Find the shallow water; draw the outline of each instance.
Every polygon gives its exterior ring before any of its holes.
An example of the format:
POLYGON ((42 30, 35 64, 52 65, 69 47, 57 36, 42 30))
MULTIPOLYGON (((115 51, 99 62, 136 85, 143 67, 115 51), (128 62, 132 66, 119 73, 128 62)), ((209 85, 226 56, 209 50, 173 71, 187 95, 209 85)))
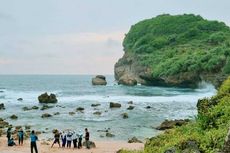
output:
POLYGON ((209 97, 217 93, 213 86, 203 83, 199 89, 179 88, 152 87, 142 86, 129 87, 115 84, 113 76, 107 76, 108 86, 91 86, 91 79, 94 76, 72 75, 22 75, 18 76, 14 75, 2 75, 0 78, 0 102, 5 104, 6 110, 0 112, 0 117, 2 117, 14 125, 31 125, 33 129, 48 132, 41 137, 52 137, 51 133, 52 129, 57 128, 61 130, 67 129, 82 130, 86 127, 88 127, 91 133, 92 139, 107 140, 126 140, 134 136, 138 137, 140 139, 151 137, 159 133, 160 132, 152 128, 158 126, 164 119, 171 119, 194 118, 197 113, 196 107, 197 99, 205 97, 209 97), (22 107, 42 106, 38 103, 37 96, 45 92, 53 93, 57 94, 58 99, 58 103, 53 105, 55 107, 44 111, 39 110, 23 111, 22 107), (106 128, 110 128, 115 137, 110 138, 100 137, 106 133, 96 131, 105 129, 106 128), (123 106, 119 109, 109 109, 109 102, 119 102, 123 106), (59 111, 61 114, 47 119, 42 119, 41 116, 44 113, 48 113, 52 114, 59 111), (68 113, 76 110, 77 107, 84 107, 85 109, 84 113, 79 112, 72 116, 68 113), (133 101, 134 110, 127 110, 128 104, 129 101, 133 101), (129 115, 129 119, 123 119, 120 115, 126 111, 129 115), (10 120, 9 115, 15 114, 20 118, 17 120, 10 120), (95 108, 90 106, 95 103, 99 103, 102 105, 95 108), (101 116, 94 115, 95 111, 103 112, 101 116), (17 101, 18 98, 23 98, 23 101, 17 101), (145 106, 151 106, 151 109, 146 109, 145 106))

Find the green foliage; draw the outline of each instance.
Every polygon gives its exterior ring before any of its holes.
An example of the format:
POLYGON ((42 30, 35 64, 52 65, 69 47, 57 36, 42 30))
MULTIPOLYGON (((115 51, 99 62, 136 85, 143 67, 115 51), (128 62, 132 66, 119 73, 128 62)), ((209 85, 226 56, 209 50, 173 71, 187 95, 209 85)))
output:
MULTIPOLYGON (((198 105, 198 110, 199 112, 196 120, 180 127, 169 130, 162 134, 156 137, 154 137, 148 140, 145 145, 144 153, 164 153, 167 149, 174 148, 176 149, 177 153, 181 153, 183 149, 183 144, 188 141, 196 141, 198 145, 199 149, 202 153, 215 153, 221 150, 223 146, 225 137, 226 137, 230 124, 230 76, 222 85, 218 91, 217 95, 212 97, 211 99, 206 98, 199 100, 198 105)), ((135 153, 133 152, 126 152, 129 153, 135 153)), ((121 153, 126 153, 125 151, 121 153)))
POLYGON ((230 29, 224 23, 215 21, 209 21, 204 19, 200 16, 196 16, 191 14, 179 15, 173 16, 165 14, 166 15, 161 15, 154 18, 142 21, 132 26, 129 32, 124 39, 123 44, 125 52, 129 54, 133 54, 138 57, 140 63, 151 68, 152 70, 153 77, 158 77, 174 75, 182 73, 189 72, 194 74, 199 73, 213 73, 221 72, 229 74, 230 72, 230 63, 227 61, 230 54, 230 29))

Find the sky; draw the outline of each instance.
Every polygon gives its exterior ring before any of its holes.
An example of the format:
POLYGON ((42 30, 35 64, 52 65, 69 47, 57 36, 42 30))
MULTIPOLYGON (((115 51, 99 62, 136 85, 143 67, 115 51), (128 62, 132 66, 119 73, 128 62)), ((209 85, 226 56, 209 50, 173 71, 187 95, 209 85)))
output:
POLYGON ((164 13, 176 15, 177 14, 192 13, 203 17, 210 20, 218 20, 230 25, 230 0, 41 0, 37 1, 33 0, 0 0, 0 74, 114 74, 114 65, 119 58, 124 54, 122 43, 124 36, 129 30, 132 25, 144 19, 151 18, 164 13))

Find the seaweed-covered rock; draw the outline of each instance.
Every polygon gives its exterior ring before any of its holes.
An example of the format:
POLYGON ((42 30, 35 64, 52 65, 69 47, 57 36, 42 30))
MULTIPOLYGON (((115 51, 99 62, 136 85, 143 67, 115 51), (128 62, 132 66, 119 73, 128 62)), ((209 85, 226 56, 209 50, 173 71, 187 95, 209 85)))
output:
POLYGON ((121 106, 121 104, 112 102, 110 102, 110 108, 120 108, 121 106))
POLYGON ((1 103, 0 106, 0 110, 4 110, 5 108, 4 103, 1 103))
POLYGON ((189 121, 189 119, 184 119, 186 120, 179 119, 181 120, 165 120, 165 121, 161 123, 162 124, 155 129, 159 130, 163 130, 170 129, 176 126, 181 126, 188 123, 189 121))
POLYGON ((52 117, 52 115, 48 113, 44 113, 44 115, 43 113, 41 117, 43 118, 47 118, 52 117))
POLYGON ((92 79, 92 84, 95 85, 106 85, 107 84, 106 77, 102 75, 97 75, 96 77, 92 79))
POLYGON ((141 143, 143 142, 135 137, 134 137, 130 139, 129 138, 128 143, 141 143))
POLYGON ((17 116, 14 114, 9 117, 14 120, 18 119, 18 116, 17 116))
POLYGON ((49 95, 46 93, 42 94, 38 97, 39 102, 42 103, 57 103, 58 101, 55 94, 52 94, 52 93, 49 95))

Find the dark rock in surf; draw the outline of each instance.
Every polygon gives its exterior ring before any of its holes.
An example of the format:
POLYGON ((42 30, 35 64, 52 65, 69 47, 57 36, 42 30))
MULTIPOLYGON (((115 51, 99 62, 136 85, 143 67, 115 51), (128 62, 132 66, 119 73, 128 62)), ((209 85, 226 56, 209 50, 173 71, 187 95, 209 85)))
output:
POLYGON ((44 104, 41 108, 40 110, 46 110, 54 107, 55 106, 51 106, 44 104))
POLYGON ((84 108, 83 107, 80 107, 76 108, 76 111, 79 112, 83 112, 84 110, 84 108))
POLYGON ((121 106, 121 104, 112 102, 110 102, 110 108, 120 108, 121 106))
POLYGON ((5 108, 4 103, 1 103, 0 106, 0 110, 5 110, 5 108))
POLYGON ((19 98, 16 100, 20 101, 23 101, 23 98, 19 98))
POLYGON ((52 92, 49 96, 47 93, 43 93, 45 94, 42 94, 38 97, 39 103, 57 103, 58 101, 55 94, 52 94, 52 92))
POLYGON ((127 119, 129 117, 128 114, 129 113, 125 113, 121 114, 123 118, 123 119, 127 119))
POLYGON ((91 104, 91 107, 96 107, 102 105, 100 104, 96 103, 98 104, 91 104))
POLYGON ((133 104, 133 101, 129 101, 128 104, 133 104))
POLYGON ((102 113, 98 111, 97 111, 92 114, 96 115, 101 115, 102 113))
POLYGON ((14 114, 9 117, 14 120, 18 119, 18 116, 17 116, 14 114))
POLYGON ((95 85, 106 85, 107 84, 106 77, 102 75, 97 75, 96 77, 92 79, 92 84, 95 85))
POLYGON ((44 115, 43 113, 41 117, 43 118, 47 118, 52 117, 52 115, 48 113, 44 113, 44 115))
POLYGON ((69 112, 69 115, 73 115, 77 113, 74 112, 69 112))
POLYGON ((132 110, 136 107, 133 106, 130 106, 126 109, 128 110, 132 110))

